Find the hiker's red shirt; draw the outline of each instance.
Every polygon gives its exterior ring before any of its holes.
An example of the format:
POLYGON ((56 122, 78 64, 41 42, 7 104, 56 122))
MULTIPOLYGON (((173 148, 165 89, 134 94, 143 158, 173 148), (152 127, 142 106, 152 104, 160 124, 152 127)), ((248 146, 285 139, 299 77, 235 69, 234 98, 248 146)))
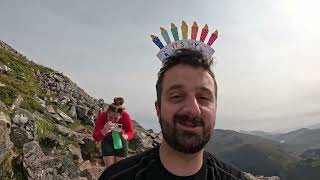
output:
MULTIPOLYGON (((93 134, 93 139, 97 142, 102 140, 103 138, 112 136, 112 133, 110 132, 105 135, 107 136, 103 136, 103 133, 102 135, 101 131, 104 127, 107 121, 107 112, 101 112, 97 117, 95 123, 95 128, 93 134)), ((134 130, 132 121, 128 113, 129 112, 123 111, 119 120, 118 123, 122 124, 124 133, 128 135, 128 140, 130 140, 133 138, 134 134, 134 130)))

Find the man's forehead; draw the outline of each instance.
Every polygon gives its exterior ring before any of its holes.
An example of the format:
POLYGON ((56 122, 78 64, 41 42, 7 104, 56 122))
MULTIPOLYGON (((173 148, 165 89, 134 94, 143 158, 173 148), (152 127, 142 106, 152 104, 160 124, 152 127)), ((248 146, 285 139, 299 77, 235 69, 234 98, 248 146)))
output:
POLYGON ((183 65, 179 65, 175 67, 174 67, 166 72, 163 79, 163 90, 165 91, 173 89, 185 89, 190 88, 200 90, 205 90, 207 89, 213 91, 214 89, 214 82, 212 76, 205 70, 201 68, 195 68, 188 66, 183 65))
POLYGON ((195 85, 191 85, 193 84, 187 85, 189 84, 183 84, 175 83, 171 85, 169 85, 164 89, 165 93, 167 93, 171 91, 178 90, 191 90, 207 92, 213 93, 214 89, 212 85, 213 84, 209 84, 197 85, 199 86, 195 85))

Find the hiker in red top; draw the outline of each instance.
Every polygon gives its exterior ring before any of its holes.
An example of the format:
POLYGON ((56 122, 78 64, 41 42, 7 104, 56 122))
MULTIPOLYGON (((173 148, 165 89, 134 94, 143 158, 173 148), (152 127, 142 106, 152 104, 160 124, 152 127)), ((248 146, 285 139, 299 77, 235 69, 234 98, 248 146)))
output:
POLYGON ((134 135, 134 131, 132 121, 127 111, 121 105, 117 105, 114 103, 108 106, 107 112, 101 112, 96 119, 95 129, 93 133, 93 137, 96 142, 101 141, 101 146, 104 163, 107 168, 113 164, 127 157, 128 153, 128 141, 132 139, 134 135))

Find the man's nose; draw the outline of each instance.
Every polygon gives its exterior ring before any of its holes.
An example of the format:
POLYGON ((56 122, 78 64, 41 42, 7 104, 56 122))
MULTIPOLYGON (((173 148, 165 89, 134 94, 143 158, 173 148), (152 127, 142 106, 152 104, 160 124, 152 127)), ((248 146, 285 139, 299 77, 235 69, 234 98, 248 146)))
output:
POLYGON ((200 116, 201 112, 198 102, 196 98, 197 97, 190 97, 186 98, 183 110, 183 113, 187 114, 193 117, 197 117, 200 116))

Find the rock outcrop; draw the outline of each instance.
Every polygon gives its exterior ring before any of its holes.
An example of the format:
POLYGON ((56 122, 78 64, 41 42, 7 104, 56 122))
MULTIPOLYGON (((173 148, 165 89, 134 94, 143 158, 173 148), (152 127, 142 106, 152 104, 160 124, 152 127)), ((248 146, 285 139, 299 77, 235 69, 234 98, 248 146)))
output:
POLYGON ((58 157, 51 157, 45 156, 37 142, 33 141, 32 142, 26 143, 23 147, 23 164, 25 169, 27 173, 28 179, 39 180, 46 179, 51 180, 58 179, 56 180, 75 179, 79 179, 80 173, 78 167, 74 165, 72 161, 64 156, 58 157))
POLYGON ((35 120, 33 116, 28 110, 22 109, 17 109, 19 110, 15 111, 12 117, 12 122, 13 120, 12 126, 11 139, 16 147, 21 148, 22 148, 24 144, 35 140, 36 138, 36 129, 35 120))

